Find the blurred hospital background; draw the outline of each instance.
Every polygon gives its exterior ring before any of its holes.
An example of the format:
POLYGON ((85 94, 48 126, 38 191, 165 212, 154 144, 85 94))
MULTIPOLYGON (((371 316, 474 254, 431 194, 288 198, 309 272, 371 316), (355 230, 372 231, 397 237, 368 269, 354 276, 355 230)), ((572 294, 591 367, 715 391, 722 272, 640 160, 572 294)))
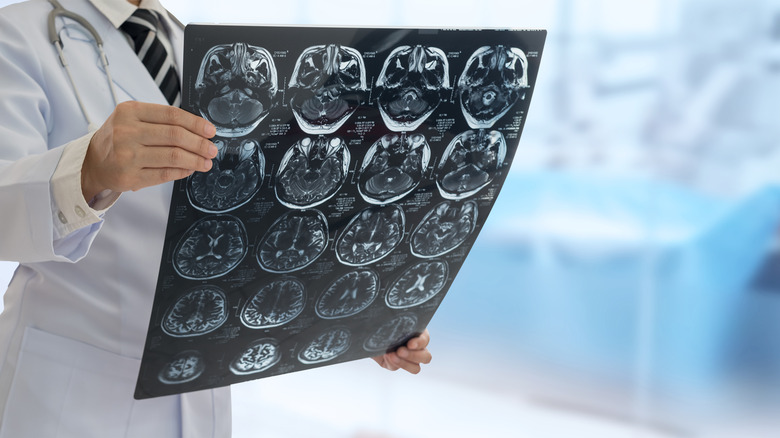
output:
MULTIPOLYGON (((419 376, 389 373, 366 360, 234 385, 235 438, 436 438, 511 437, 552 438, 777 437, 780 431, 780 179, 780 0, 548 0, 397 0, 384 2, 292 0, 162 0, 184 22, 398 26, 543 28, 549 31, 529 114, 512 170, 483 232, 430 326, 434 360, 419 376)), ((0 284, 9 281, 14 265, 1 263, 0 284)))

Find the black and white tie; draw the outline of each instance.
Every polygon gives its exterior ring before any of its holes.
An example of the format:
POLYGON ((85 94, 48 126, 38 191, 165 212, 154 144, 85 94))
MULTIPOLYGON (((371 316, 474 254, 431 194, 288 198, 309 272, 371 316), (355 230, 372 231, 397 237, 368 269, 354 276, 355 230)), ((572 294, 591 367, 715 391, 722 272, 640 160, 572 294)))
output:
POLYGON ((173 58, 157 34, 159 23, 157 16, 152 11, 138 8, 119 28, 131 38, 136 53, 143 63, 169 103, 175 106, 179 106, 180 100, 180 85, 173 58))

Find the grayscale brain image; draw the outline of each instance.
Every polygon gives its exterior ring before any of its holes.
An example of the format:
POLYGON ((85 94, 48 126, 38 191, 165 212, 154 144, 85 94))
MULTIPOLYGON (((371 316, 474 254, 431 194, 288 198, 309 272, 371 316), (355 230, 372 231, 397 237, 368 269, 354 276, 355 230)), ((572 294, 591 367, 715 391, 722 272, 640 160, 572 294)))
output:
POLYGON ((461 199, 473 195, 491 182, 494 176, 503 163, 506 155, 506 143, 502 134, 498 131, 481 130, 469 130, 457 135, 444 152, 438 167, 439 175, 436 182, 442 196, 448 199, 461 199))
POLYGON ((348 329, 341 327, 337 327, 324 332, 319 335, 301 350, 298 356, 299 361, 305 364, 314 364, 329 361, 341 355, 347 351, 351 343, 351 334, 348 329))
POLYGON ((461 75, 458 84, 458 94, 460 98, 462 110, 468 124, 473 128, 490 128, 500 118, 508 112, 518 99, 523 97, 528 84, 527 68, 528 62, 526 57, 522 50, 512 47, 499 46, 483 46, 472 54, 461 75))
POLYGON ((320 296, 316 303, 316 311, 319 316, 326 319, 342 318, 354 315, 367 308, 375 299, 379 291, 379 279, 377 274, 370 270, 357 270, 349 272, 335 280, 320 296))
POLYGON ((240 139, 217 138, 212 141, 218 149, 217 157, 212 160, 212 168, 207 172, 199 172, 192 175, 188 178, 187 192, 193 207, 203 211, 213 213, 226 212, 234 209, 249 201, 259 189, 264 178, 265 164, 265 159, 259 144, 256 140, 248 138, 240 139))
POLYGON ((197 351, 183 351, 175 356, 173 360, 163 366, 159 373, 158 377, 160 382, 167 385, 175 385, 189 382, 199 377, 205 369, 205 365, 202 355, 197 351))
POLYGON ((483 227, 509 173, 518 148, 539 68, 546 32, 540 30, 372 28, 193 24, 186 26, 181 108, 214 123, 218 133, 212 140, 218 151, 210 169, 174 182, 149 326, 134 396, 143 399, 208 389, 365 358, 393 351, 424 331, 439 309, 483 227))
POLYGON ((237 375, 247 375, 261 372, 275 365, 282 357, 275 339, 265 338, 254 342, 245 350, 240 353, 230 364, 230 371, 237 375))
POLYGON ((411 237, 411 252, 420 257, 436 257, 451 251, 460 245, 469 237, 476 227, 478 210, 475 201, 468 201, 462 204, 446 201, 435 206, 418 225, 411 237))
POLYGON ((185 337, 202 335, 214 331, 226 321, 228 314, 226 294, 216 286, 205 285, 197 287, 178 298, 166 314, 162 326, 163 330, 168 334, 175 337, 185 337))
POLYGON ((237 137, 245 135, 252 131, 269 112, 273 104, 278 89, 276 68, 272 57, 266 49, 243 42, 237 42, 230 44, 223 44, 212 47, 203 58, 198 71, 195 85, 198 96, 198 106, 200 114, 216 126, 218 135, 225 137, 237 137))
POLYGON ((408 134, 404 133, 398 134, 385 134, 371 146, 364 157, 363 164, 360 170, 358 189, 361 195, 366 201, 376 204, 386 204, 400 199, 412 192, 419 184, 428 165, 431 153, 430 148, 424 136, 418 133, 408 134))
POLYGON ((408 269, 388 288, 385 299, 387 306, 396 309, 401 309, 419 305, 431 299, 442 290, 445 285, 448 278, 448 267, 445 261, 422 261, 412 266, 408 269))
POLYGON ((300 314, 304 310, 306 296, 303 284, 295 278, 284 278, 270 283, 262 288, 246 302, 241 312, 241 320, 247 328, 264 329, 278 326, 288 323, 300 314))
POLYGON ((405 216, 402 208, 394 205, 390 205, 383 207, 370 207, 363 210, 356 215, 345 228, 343 233, 336 242, 336 252, 339 260, 346 265, 359 266, 373 263, 388 255, 401 241, 404 235, 405 216))
POLYGON ((309 47, 299 56, 290 80, 290 106, 302 130, 310 134, 329 134, 335 132, 357 109, 365 98, 367 90, 365 66, 361 54, 353 48, 334 44, 326 44, 309 47))
POLYGON ((282 159, 277 176, 276 192, 279 202, 291 208, 311 208, 328 200, 336 193, 346 179, 350 163, 350 154, 345 141, 337 137, 318 136, 314 138, 306 137, 295 143, 286 153, 282 159))
POLYGON ((328 241, 328 224, 323 214, 315 208, 311 210, 293 211, 286 213, 272 224, 259 244, 257 258, 262 268, 271 272, 286 273, 301 269, 315 261, 325 251, 328 241))
POLYGON ((448 59, 440 48, 417 46, 401 46, 392 51, 385 62, 376 84, 379 94, 377 98, 380 113, 387 127, 394 131, 414 131, 431 115, 438 106, 442 99, 446 97, 450 89, 448 59))
POLYGON ((244 257, 248 248, 247 236, 242 222, 233 216, 222 215, 220 216, 206 217, 195 223, 182 238, 176 249, 173 259, 173 263, 177 271, 183 278, 196 279, 208 279, 221 276, 230 271, 238 265, 244 257))
POLYGON ((376 328, 374 332, 364 341, 363 348, 367 351, 375 353, 379 352, 383 352, 402 342, 409 337, 409 333, 417 324, 417 318, 411 314, 404 314, 398 316, 376 328))

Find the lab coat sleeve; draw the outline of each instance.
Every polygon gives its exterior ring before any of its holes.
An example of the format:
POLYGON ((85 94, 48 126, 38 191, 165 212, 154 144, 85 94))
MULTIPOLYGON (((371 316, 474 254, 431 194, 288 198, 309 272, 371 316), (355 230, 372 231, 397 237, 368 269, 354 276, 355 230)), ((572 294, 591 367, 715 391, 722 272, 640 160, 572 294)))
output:
POLYGON ((64 148, 56 169, 51 179, 52 205, 52 212, 56 213, 53 218, 55 242, 73 232, 91 225, 100 221, 103 215, 118 198, 121 193, 105 190, 97 195, 88 203, 84 198, 81 183, 81 171, 91 138, 90 134, 86 136, 70 143, 64 148))
MULTIPOLYGON (((55 236, 54 219, 57 215, 52 206, 51 181, 66 145, 49 146, 49 133, 52 122, 51 108, 46 92, 44 69, 62 68, 58 65, 42 65, 42 57, 28 40, 19 26, 25 23, 13 23, 0 16, 0 107, 0 207, 0 260, 23 262, 57 261, 74 262, 85 256, 91 243, 102 224, 103 220, 61 236, 55 236)), ((83 137, 73 142, 85 141, 83 137)))

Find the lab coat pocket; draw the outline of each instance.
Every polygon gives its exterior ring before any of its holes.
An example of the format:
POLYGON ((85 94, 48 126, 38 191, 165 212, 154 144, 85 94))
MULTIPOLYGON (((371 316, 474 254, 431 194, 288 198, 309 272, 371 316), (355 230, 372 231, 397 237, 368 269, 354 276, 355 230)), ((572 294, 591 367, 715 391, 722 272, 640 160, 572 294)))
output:
POLYGON ((132 409, 134 384, 133 377, 137 372, 139 362, 86 344, 27 327, 3 419, 3 425, 0 438, 37 437, 77 438, 98 437, 103 438, 124 437, 132 409))

